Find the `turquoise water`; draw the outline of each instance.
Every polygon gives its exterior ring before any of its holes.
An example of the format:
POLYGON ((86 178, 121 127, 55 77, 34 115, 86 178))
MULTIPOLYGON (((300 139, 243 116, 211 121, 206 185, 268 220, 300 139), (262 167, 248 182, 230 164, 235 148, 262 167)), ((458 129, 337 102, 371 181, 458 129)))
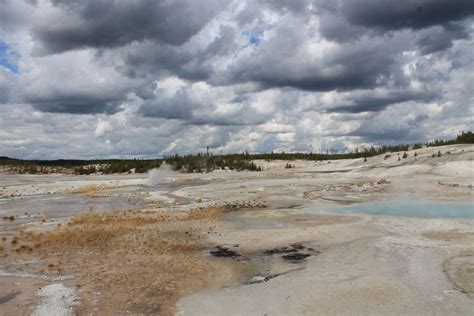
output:
POLYGON ((309 207, 304 209, 305 212, 312 213, 363 213, 373 215, 382 215, 404 217, 435 218, 474 218, 474 201, 468 202, 431 201, 416 200, 408 201, 388 200, 390 201, 359 203, 349 205, 324 207, 309 207))

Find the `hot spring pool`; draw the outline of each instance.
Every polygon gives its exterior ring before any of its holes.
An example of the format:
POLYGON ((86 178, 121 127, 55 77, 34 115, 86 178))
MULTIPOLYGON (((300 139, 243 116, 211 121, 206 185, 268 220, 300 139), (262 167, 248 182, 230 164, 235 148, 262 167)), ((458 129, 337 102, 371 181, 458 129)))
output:
POLYGON ((308 213, 363 213, 373 215, 379 215, 405 217, 432 218, 474 218, 474 201, 468 202, 436 201, 429 201, 417 200, 409 201, 387 200, 389 201, 358 203, 341 206, 321 206, 304 208, 303 210, 308 213))

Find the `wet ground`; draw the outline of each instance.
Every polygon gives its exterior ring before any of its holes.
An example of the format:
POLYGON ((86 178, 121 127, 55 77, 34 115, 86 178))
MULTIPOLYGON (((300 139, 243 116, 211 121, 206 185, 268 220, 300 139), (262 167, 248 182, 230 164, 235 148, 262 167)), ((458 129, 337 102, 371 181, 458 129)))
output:
POLYGON ((302 210, 308 213, 361 213, 375 215, 403 217, 432 218, 474 218, 474 201, 447 201, 425 200, 414 200, 406 201, 398 199, 392 199, 383 201, 371 202, 353 203, 348 205, 307 207, 302 210))

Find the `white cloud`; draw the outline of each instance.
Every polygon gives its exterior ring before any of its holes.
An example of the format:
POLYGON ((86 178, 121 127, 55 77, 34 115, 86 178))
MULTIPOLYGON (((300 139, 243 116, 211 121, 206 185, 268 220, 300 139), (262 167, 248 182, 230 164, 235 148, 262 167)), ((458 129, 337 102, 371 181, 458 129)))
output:
POLYGON ((98 118, 97 125, 94 134, 97 137, 103 136, 105 133, 110 132, 113 130, 111 125, 110 122, 108 122, 100 118, 98 118))
MULTIPOLYGON (((226 2, 207 0, 188 1, 184 7, 158 3, 152 8, 145 6, 146 1, 136 0, 134 10, 127 10, 128 3, 101 1, 96 10, 105 10, 103 15, 91 14, 90 6, 97 2, 3 0, 0 10, 0 39, 18 54, 19 74, 14 74, 0 65, 0 155, 28 158, 78 158, 132 156, 146 157, 179 152, 197 152, 208 146, 213 150, 227 152, 286 150, 317 150, 330 147, 353 148, 361 144, 372 144, 420 141, 441 137, 453 137, 459 129, 474 129, 473 85, 474 77, 472 6, 467 2, 445 2, 451 13, 429 20, 416 19, 401 5, 396 11, 382 10, 372 2, 358 0, 361 5, 373 6, 373 11, 361 12, 353 1, 341 0, 337 4, 318 1, 236 1, 226 2), (133 12, 146 14, 163 14, 179 24, 159 24, 159 19, 135 19, 133 12), (129 28, 118 33, 110 12, 131 23, 129 28), (251 43, 246 32, 258 33, 258 40, 251 43), (402 28, 391 18, 401 18, 405 24, 402 28), (370 19, 375 12, 388 18, 370 19)), ((427 13, 433 1, 423 1, 427 13)))

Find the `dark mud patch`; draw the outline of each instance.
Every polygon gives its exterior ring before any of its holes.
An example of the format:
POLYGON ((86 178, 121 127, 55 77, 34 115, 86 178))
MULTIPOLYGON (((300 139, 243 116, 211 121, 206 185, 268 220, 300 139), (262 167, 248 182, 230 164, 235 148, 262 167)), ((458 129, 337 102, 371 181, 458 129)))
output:
MULTIPOLYGON (((317 255, 321 253, 320 251, 313 248, 304 246, 303 244, 295 243, 288 246, 286 246, 269 249, 259 253, 255 253, 248 258, 240 254, 235 250, 229 248, 229 247, 220 245, 215 247, 214 249, 209 252, 212 256, 220 258, 229 258, 234 259, 240 261, 245 261, 249 259, 253 259, 261 261, 266 261, 265 257, 277 255, 283 255, 280 257, 284 260, 289 261, 293 263, 298 263, 304 261, 308 257, 313 255, 317 255)), ((234 245, 235 249, 239 245, 234 245)))
POLYGON ((217 246, 215 249, 210 251, 210 254, 213 256, 221 258, 225 258, 240 259, 238 260, 243 259, 243 256, 239 254, 235 251, 223 246, 217 246))
POLYGON ((283 254, 294 252, 298 251, 297 250, 289 247, 279 247, 281 248, 276 248, 264 251, 265 256, 266 255, 283 254))
POLYGON ((244 263, 258 264, 258 271, 253 270, 241 279, 241 284, 249 284, 264 283, 285 274, 304 269, 303 263, 308 257, 318 255, 322 252, 311 247, 308 247, 300 243, 294 243, 287 246, 282 246, 261 251, 243 254, 237 252, 238 244, 230 245, 219 245, 210 251, 210 255, 219 258, 232 259, 244 263))
POLYGON ((267 255, 284 254, 296 252, 299 250, 302 250, 306 248, 302 245, 298 244, 293 244, 289 246, 279 247, 267 250, 264 251, 264 254, 267 255))
POLYGON ((14 299, 20 294, 21 294, 21 291, 16 291, 11 293, 10 293, 6 295, 0 297, 0 304, 3 304, 8 302, 14 299))
POLYGON ((282 256, 283 259, 289 261, 293 263, 299 263, 306 259, 307 257, 311 256, 311 254, 305 253, 291 253, 293 254, 289 254, 282 256))
POLYGON ((288 261, 292 263, 299 263, 303 261, 308 257, 320 254, 321 252, 312 248, 308 248, 301 244, 296 243, 288 246, 280 247, 264 251, 264 255, 277 255, 282 254, 282 259, 288 261))

